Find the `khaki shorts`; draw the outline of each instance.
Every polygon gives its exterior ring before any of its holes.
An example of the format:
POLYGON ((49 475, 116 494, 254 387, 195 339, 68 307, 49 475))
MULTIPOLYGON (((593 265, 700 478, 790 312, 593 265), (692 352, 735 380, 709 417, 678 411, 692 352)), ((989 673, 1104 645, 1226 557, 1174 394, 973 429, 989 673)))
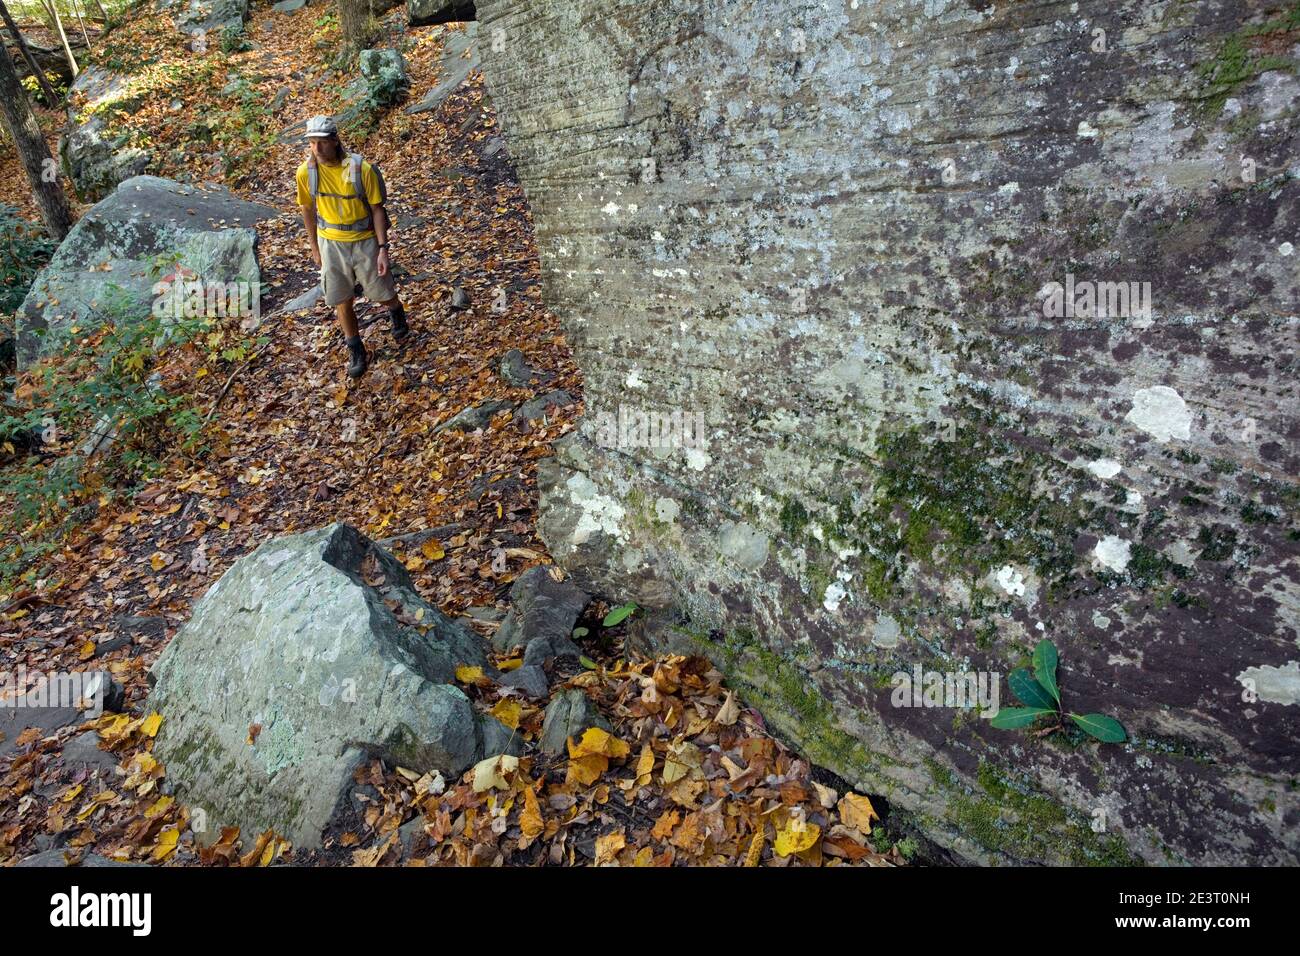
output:
POLYGON ((391 268, 386 276, 379 276, 376 269, 377 239, 373 237, 351 242, 337 241, 320 237, 318 241, 322 261, 320 277, 325 301, 331 307, 353 299, 355 286, 359 283, 366 298, 374 302, 389 301, 397 295, 391 268))

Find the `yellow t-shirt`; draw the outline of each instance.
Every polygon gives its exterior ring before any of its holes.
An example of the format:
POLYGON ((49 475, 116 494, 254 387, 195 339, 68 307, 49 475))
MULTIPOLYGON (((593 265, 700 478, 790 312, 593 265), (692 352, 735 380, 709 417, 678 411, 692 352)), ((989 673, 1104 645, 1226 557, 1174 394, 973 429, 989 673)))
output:
MULTIPOLYGON (((337 166, 318 162, 319 180, 316 208, 318 217, 318 236, 330 240, 348 242, 364 240, 375 236, 373 229, 362 231, 343 231, 326 227, 319 219, 335 223, 353 223, 366 218, 367 210, 362 202, 355 198, 355 191, 349 178, 351 169, 350 162, 346 159, 337 166), (349 197, 341 199, 326 193, 349 197)), ((366 197, 373 208, 386 201, 386 190, 381 173, 364 159, 360 168, 366 197)), ((310 207, 313 202, 310 189, 307 161, 296 170, 297 204, 310 207)))

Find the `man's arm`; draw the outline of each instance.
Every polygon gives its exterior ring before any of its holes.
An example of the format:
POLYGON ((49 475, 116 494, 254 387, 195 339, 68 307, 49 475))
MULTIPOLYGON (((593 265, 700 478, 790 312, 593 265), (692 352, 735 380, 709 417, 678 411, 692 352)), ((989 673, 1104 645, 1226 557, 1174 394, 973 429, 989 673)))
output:
POLYGON ((319 247, 317 231, 317 220, 314 206, 305 205, 300 207, 313 261, 319 267, 322 261, 319 247))
POLYGON ((389 254, 387 249, 389 220, 384 205, 380 204, 372 207, 373 223, 378 245, 385 248, 379 248, 376 260, 376 270, 379 276, 383 276, 387 274, 390 264, 389 254))

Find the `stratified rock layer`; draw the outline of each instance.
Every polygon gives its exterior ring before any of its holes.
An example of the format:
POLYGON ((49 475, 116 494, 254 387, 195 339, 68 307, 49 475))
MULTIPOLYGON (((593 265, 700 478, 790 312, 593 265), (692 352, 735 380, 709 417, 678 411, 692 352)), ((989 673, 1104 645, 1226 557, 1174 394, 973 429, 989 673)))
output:
POLYGON ((856 785, 887 796, 937 842, 972 861, 1300 863, 1300 687, 1294 679, 1300 587, 1296 375, 1300 20, 1265 2, 865 2, 485 0, 477 4, 485 73, 535 218, 548 306, 561 317, 585 377, 586 424, 542 470, 542 534, 581 588, 648 607, 641 640, 711 654, 779 731, 856 785), (895 672, 993 671, 1005 677, 1045 635, 1059 645, 1065 707, 1117 716, 1131 735, 1124 746, 995 730, 969 710, 892 705, 895 672), (608 428, 621 409, 659 417, 658 428, 608 428), (702 420, 703 442, 679 420, 702 420))

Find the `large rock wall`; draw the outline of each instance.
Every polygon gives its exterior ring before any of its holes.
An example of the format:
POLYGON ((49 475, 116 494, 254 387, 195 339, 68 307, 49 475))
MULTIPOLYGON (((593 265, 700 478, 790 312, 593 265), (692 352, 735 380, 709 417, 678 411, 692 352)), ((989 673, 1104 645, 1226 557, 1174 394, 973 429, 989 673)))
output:
POLYGON ((1299 420, 1297 412, 1300 6, 1261 2, 1081 2, 702 0, 483 0, 477 4, 486 75, 535 217, 548 305, 560 315, 586 377, 585 425, 543 470, 542 526, 548 545, 584 587, 647 606, 644 641, 710 653, 780 732, 855 784, 886 795, 956 857, 979 861, 1300 863, 1299 420), (967 709, 893 707, 891 677, 898 670, 1010 672, 1044 635, 1059 645, 1065 706, 1117 716, 1130 732, 1123 746, 993 729, 967 709), (703 415, 706 447, 647 448, 608 425, 619 409, 703 415), (1122 315, 1053 311, 1051 283, 1150 282, 1149 311, 1134 300, 1122 315))

